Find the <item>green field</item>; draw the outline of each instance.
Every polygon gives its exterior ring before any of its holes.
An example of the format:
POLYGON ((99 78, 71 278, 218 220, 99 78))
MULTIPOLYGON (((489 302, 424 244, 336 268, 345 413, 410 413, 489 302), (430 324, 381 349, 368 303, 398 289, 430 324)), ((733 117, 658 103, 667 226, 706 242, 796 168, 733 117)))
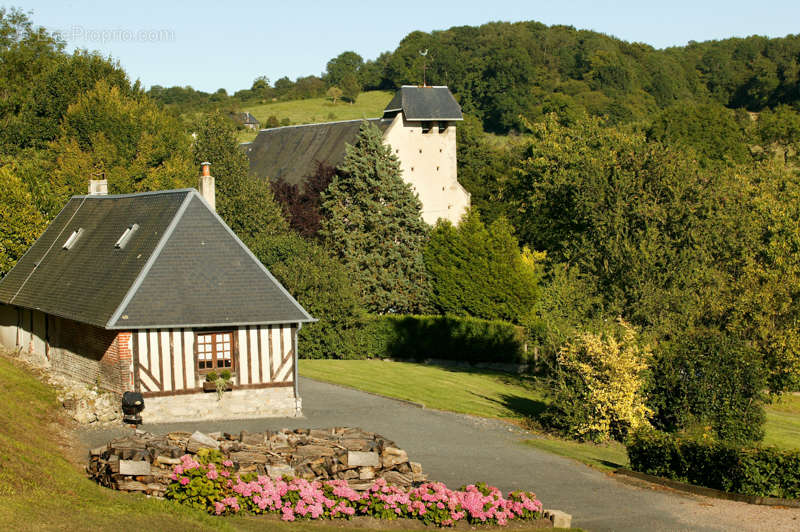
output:
MULTIPOLYGON (((330 99, 324 98, 245 104, 241 105, 241 111, 247 111, 252 114, 264 125, 270 116, 275 116, 279 122, 288 119, 291 125, 357 119, 381 117, 384 109, 394 95, 390 91, 369 91, 360 94, 354 103, 350 103, 339 101, 334 105, 330 99)), ((244 142, 252 140, 257 133, 247 130, 240 133, 240 141, 244 142)))
MULTIPOLYGON (((543 383, 537 379, 481 370, 469 370, 461 368, 448 368, 404 362, 388 362, 376 360, 301 360, 299 367, 302 376, 355 388, 389 397, 421 403, 425 407, 487 417, 501 418, 518 421, 537 417, 549 404, 543 383)), ((528 445, 550 452, 578 460, 599 469, 610 470, 627 465, 627 456, 623 445, 616 443, 601 445, 582 443, 541 435, 542 437, 526 441, 528 445)), ((766 409, 767 413, 765 444, 788 448, 800 448, 800 396, 788 395, 766 409)))

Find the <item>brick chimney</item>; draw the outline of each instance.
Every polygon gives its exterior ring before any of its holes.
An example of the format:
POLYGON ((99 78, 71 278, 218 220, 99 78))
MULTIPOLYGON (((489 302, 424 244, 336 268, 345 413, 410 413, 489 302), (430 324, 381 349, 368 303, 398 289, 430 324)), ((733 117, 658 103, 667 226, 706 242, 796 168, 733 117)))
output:
POLYGON ((108 183, 106 179, 96 180, 92 179, 89 181, 88 192, 89 195, 108 195, 108 183))
POLYGON ((203 162, 201 165, 201 174, 199 180, 199 192, 208 203, 215 212, 215 182, 214 177, 210 175, 210 162, 203 162))

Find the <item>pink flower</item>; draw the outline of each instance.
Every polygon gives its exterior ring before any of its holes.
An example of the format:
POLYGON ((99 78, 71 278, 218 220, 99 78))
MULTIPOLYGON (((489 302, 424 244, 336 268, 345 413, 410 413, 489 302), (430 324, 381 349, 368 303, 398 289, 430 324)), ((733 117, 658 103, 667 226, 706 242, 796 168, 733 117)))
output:
POLYGON ((218 478, 218 474, 216 470, 211 470, 207 472, 206 477, 211 480, 214 480, 218 478))
POLYGON ((221 502, 218 501, 214 503, 215 509, 215 515, 219 515, 225 510, 226 506, 221 502))
POLYGON ((185 485, 184 486, 190 483, 190 479, 187 477, 181 477, 180 480, 181 485, 185 485))
POLYGON ((222 462, 223 466, 227 467, 231 467, 233 466, 233 462, 230 460, 226 460, 222 462))

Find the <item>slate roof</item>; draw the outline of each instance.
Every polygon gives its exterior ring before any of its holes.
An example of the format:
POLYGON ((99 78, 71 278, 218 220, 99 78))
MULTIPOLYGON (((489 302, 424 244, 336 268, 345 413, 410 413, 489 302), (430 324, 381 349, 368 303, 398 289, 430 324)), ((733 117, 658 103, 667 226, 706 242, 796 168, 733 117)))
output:
MULTIPOLYGON (((344 121, 283 127, 261 130, 255 140, 243 146, 249 160, 250 173, 258 177, 273 180, 282 179, 291 184, 302 185, 308 177, 315 173, 318 162, 335 167, 343 161, 345 152, 345 145, 354 143, 363 120, 344 121)), ((376 118, 368 120, 383 130, 389 127, 390 121, 376 118)))
POLYGON ((402 86, 384 110, 384 117, 388 118, 402 111, 406 119, 412 121, 454 121, 463 120, 461 109, 447 86, 402 86))
POLYGON ((260 125, 260 122, 249 112, 233 112, 229 114, 233 119, 244 125, 249 124, 260 125))
POLYGON ((0 282, 0 302, 31 309, 109 329, 188 327, 307 322, 314 320, 260 263, 193 188, 169 191, 123 195, 73 197, 19 262, 0 282), (115 249, 115 243, 132 223, 140 226, 122 249, 115 249), (80 227, 83 231, 70 249, 62 248, 68 237, 80 227))

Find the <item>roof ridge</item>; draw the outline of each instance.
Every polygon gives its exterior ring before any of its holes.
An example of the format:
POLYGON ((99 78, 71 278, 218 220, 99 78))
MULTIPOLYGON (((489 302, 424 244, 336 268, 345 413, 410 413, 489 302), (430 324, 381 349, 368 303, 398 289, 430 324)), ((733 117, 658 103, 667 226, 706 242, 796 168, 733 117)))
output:
POLYGON ((198 191, 194 189, 180 189, 189 192, 183 200, 181 204, 160 239, 136 277, 123 298, 109 319, 105 326, 107 329, 113 327, 119 319, 123 311, 131 301, 166 244, 195 194, 202 198, 198 191))
POLYGON ((165 194, 174 194, 191 192, 197 190, 194 188, 183 188, 179 189, 161 190, 153 191, 149 191, 130 193, 106 195, 108 194, 99 194, 91 195, 93 194, 73 195, 70 199, 76 198, 81 199, 112 199, 133 197, 146 196, 165 194))
POLYGON ((268 131, 283 130, 291 128, 296 128, 322 125, 337 124, 366 121, 373 120, 382 120, 382 117, 373 117, 371 118, 365 118, 345 120, 334 121, 324 122, 319 122, 303 124, 299 124, 269 128, 260 129, 259 132, 268 131))

